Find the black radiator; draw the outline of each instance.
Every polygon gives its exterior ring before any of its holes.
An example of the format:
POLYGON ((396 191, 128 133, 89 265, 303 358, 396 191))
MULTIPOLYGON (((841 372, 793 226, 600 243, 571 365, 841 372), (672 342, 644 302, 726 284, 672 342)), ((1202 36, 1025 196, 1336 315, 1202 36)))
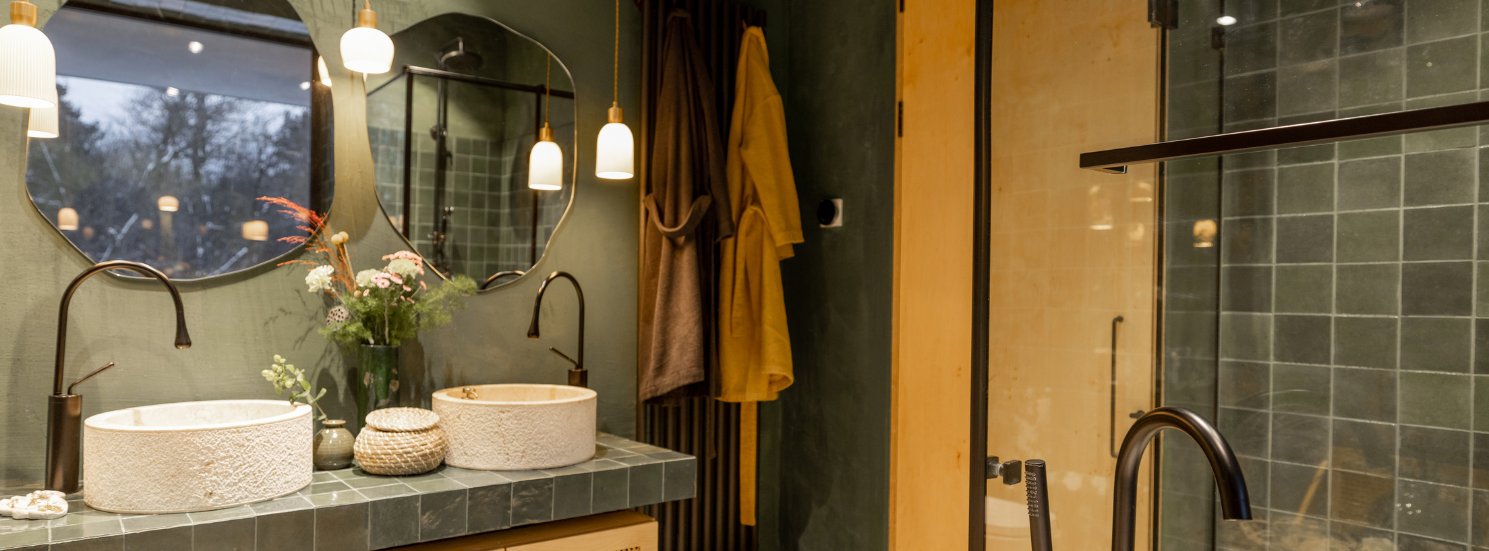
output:
MULTIPOLYGON (((668 405, 644 405, 638 413, 638 435, 642 441, 698 457, 697 498, 644 507, 640 511, 659 520, 660 551, 752 551, 758 547, 755 528, 740 524, 738 469, 740 407, 736 404, 724 403, 705 397, 677 398, 668 405)), ((660 61, 663 28, 667 16, 675 7, 690 11, 697 42, 704 52, 715 92, 721 142, 727 144, 740 42, 745 25, 765 26, 766 12, 722 0, 639 0, 642 13, 642 110, 638 157, 638 181, 647 183, 654 132, 655 102, 661 82, 660 61)))

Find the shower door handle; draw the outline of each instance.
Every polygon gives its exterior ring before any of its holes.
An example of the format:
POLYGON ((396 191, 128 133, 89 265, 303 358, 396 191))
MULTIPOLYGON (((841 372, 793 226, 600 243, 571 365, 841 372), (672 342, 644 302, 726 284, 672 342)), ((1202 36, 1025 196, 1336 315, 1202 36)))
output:
MULTIPOLYGON (((1118 325, 1125 321, 1124 316, 1118 315, 1112 319, 1111 326, 1110 372, 1109 437, 1109 451, 1112 458, 1118 457, 1115 436, 1117 432, 1116 421, 1117 395, 1117 349, 1118 325)), ((1140 409, 1127 415, 1130 419, 1136 419, 1142 416, 1145 412, 1140 409)))

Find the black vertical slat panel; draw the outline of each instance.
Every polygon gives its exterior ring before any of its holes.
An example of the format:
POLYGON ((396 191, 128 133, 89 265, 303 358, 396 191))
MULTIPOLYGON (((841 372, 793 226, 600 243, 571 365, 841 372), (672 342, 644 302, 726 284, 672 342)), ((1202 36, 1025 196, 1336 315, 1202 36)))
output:
MULTIPOLYGON (((702 397, 680 399, 668 406, 642 405, 637 417, 643 421, 637 432, 643 441, 698 457, 697 498, 643 507, 642 512, 659 520, 660 551, 753 551, 757 542, 754 529, 739 524, 739 406, 702 397)), ((713 84, 721 142, 727 143, 733 100, 740 38, 745 24, 762 24, 765 12, 721 0, 642 0, 642 112, 639 169, 644 194, 650 192, 651 157, 655 133, 655 103, 661 80, 660 67, 661 34, 668 14, 674 8, 687 9, 692 15, 696 39, 703 52, 713 84)))

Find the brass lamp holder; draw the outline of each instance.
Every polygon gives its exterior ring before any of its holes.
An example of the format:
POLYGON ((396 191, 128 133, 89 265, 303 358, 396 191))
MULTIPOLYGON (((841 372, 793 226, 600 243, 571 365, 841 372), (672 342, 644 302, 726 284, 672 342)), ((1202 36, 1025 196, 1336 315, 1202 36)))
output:
POLYGON ((618 101, 614 102, 613 103, 612 107, 608 109, 608 123, 623 123, 622 109, 618 105, 618 101))
POLYGON ((546 121, 539 132, 539 142, 553 142, 553 131, 546 121))
POLYGON ((364 3, 364 8, 358 12, 358 27, 376 28, 377 17, 375 12, 370 7, 370 0, 364 3))
POLYGON ((12 24, 20 24, 32 27, 36 27, 38 16, 38 7, 24 0, 16 0, 11 3, 10 8, 10 19, 12 24))

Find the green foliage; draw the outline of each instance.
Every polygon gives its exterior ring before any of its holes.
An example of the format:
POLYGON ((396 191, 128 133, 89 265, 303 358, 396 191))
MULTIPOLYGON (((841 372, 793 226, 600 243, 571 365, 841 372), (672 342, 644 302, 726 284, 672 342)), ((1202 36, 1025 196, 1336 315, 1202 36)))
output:
POLYGON ((299 401, 315 407, 321 414, 318 420, 326 420, 326 413, 315 403, 325 395, 327 389, 321 388, 318 393, 314 391, 313 387, 304 377, 304 373, 292 364, 287 364, 285 359, 278 355, 274 355, 274 363, 269 369, 265 369, 261 373, 274 387, 276 394, 283 395, 285 391, 289 391, 289 401, 293 403, 299 401))
POLYGON ((449 323, 453 312, 463 309, 465 305, 462 297, 473 295, 477 289, 475 282, 467 276, 456 275, 443 283, 427 289, 404 290, 403 285, 394 284, 382 289, 374 285, 360 287, 358 291, 341 298, 351 315, 346 321, 330 323, 320 329, 322 336, 345 347, 354 347, 361 344, 397 346, 415 337, 421 329, 439 327, 449 323))

